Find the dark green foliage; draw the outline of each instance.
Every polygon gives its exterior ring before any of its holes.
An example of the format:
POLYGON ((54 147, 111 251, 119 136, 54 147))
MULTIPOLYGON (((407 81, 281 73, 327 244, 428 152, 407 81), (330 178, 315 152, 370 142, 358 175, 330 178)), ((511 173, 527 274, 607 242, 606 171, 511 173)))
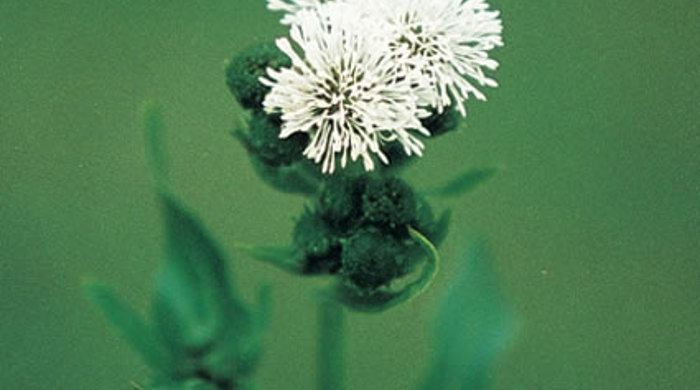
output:
POLYGON ((512 315, 502 296, 496 275, 484 244, 478 241, 469 246, 459 266, 458 272, 443 301, 436 321, 435 338, 435 353, 432 365, 422 386, 422 390, 484 390, 488 388, 488 370, 513 338, 515 326, 512 315))
POLYGON ((339 237, 335 235, 322 219, 314 212, 306 210, 295 226, 293 234, 293 243, 298 252, 298 256, 302 258, 303 268, 303 273, 309 274, 328 273, 336 273, 340 267, 340 260, 341 246, 339 237))
POLYGON ((386 285, 399 276, 404 274, 411 262, 409 258, 411 252, 406 250, 405 244, 393 236, 373 227, 367 227, 358 231, 344 242, 342 250, 342 274, 345 280, 352 286, 357 288, 358 292, 362 294, 371 293, 380 287, 386 285))
POLYGON ((382 312, 418 296, 432 284, 439 267, 439 257, 435 246, 424 236, 420 232, 408 227, 409 236, 425 251, 426 261, 419 276, 414 281, 409 283, 397 290, 383 287, 376 289, 362 289, 347 280, 335 284, 331 289, 322 291, 322 298, 333 300, 352 310, 361 312, 370 313, 382 312))
POLYGON ((265 75, 268 67, 275 69, 291 66, 291 62, 288 57, 278 49, 274 43, 266 43, 250 47, 232 58, 226 69, 226 81, 230 90, 242 107, 249 109, 260 109, 265 96, 270 89, 259 81, 260 77, 265 75))
POLYGON ((348 286, 363 294, 373 294, 380 287, 389 285, 392 281, 413 271, 424 256, 424 250, 408 235, 409 227, 423 235, 426 240, 443 240, 450 215, 444 214, 437 222, 429 205, 425 199, 416 195, 406 183, 395 177, 359 175, 333 176, 325 181, 314 209, 307 209, 296 224, 293 237, 293 249, 279 253, 263 247, 246 251, 253 256, 264 261, 270 261, 270 254, 274 264, 289 271, 308 274, 328 273, 332 274, 340 271, 348 286), (287 251, 296 253, 291 261, 287 251))
POLYGON ((421 232, 434 242, 432 235, 435 226, 435 217, 432 208, 424 196, 415 195, 416 203, 415 211, 411 225, 417 230, 421 232))
POLYGON ((348 176, 338 175, 328 178, 324 183, 319 198, 318 207, 318 211, 322 218, 340 234, 346 234, 360 225, 362 216, 362 197, 365 191, 367 180, 365 176, 348 176))
MULTIPOLYGON (((431 116, 421 119, 421 123, 430 133, 432 138, 439 136, 457 129, 461 119, 460 115, 456 110, 448 109, 439 114, 435 109, 430 109, 431 116)), ((380 166, 383 171, 393 172, 397 171, 418 160, 415 154, 408 155, 400 142, 389 142, 382 145, 382 150, 389 160, 389 164, 380 166)))
POLYGON ((403 230, 408 224, 415 220, 417 208, 417 202, 416 197, 412 189, 403 181, 395 177, 382 177, 369 180, 362 195, 362 214, 365 221, 386 231, 395 231, 399 229, 403 230))
POLYGON ((418 160, 417 156, 415 154, 409 155, 406 152, 400 142, 390 142, 383 145, 382 148, 389 161, 389 165, 381 165, 381 170, 388 172, 398 171, 401 169, 418 160))
POLYGON ((262 161, 254 155, 250 155, 252 165, 258 175, 264 182, 280 192, 291 194, 313 195, 317 193, 319 185, 318 180, 304 169, 305 162, 293 164, 289 166, 271 166, 262 161))
POLYGON ((254 111, 249 118, 247 129, 239 128, 233 134, 247 150, 251 159, 251 164, 261 178, 269 185, 280 191, 287 193, 311 195, 318 191, 319 179, 309 167, 310 162, 304 161, 303 151, 308 143, 308 135, 301 133, 296 133, 285 139, 279 138, 281 121, 278 115, 269 115, 261 111, 254 111))
POLYGON ((434 245, 439 246, 442 242, 446 235, 451 213, 450 211, 446 211, 441 214, 439 219, 436 220, 430 204, 424 196, 416 195, 417 204, 414 219, 409 225, 412 226, 418 231, 425 235, 434 245))
POLYGON ((264 163, 269 166, 273 167, 289 165, 303 158, 303 152, 308 142, 308 136, 303 133, 296 133, 285 139, 279 138, 281 121, 278 115, 269 115, 263 112, 253 112, 248 123, 248 132, 239 131, 234 134, 243 144, 249 152, 254 155, 264 163))
POLYGON ((431 109, 431 115, 428 117, 421 120, 421 122, 425 128, 429 131, 432 137, 435 137, 457 129, 460 121, 460 115, 455 109, 445 109, 442 113, 438 113, 435 109, 431 109))

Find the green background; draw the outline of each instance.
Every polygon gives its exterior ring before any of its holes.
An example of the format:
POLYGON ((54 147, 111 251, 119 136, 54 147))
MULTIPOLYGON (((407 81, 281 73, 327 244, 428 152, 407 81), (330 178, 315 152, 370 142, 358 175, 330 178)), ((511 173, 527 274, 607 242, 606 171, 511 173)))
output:
MULTIPOLYGON (((493 370, 494 389, 695 389, 700 383, 700 8, 698 1, 497 1, 494 5, 503 12, 505 46, 493 54, 502 64, 494 75, 501 87, 486 91, 490 101, 470 103, 469 115, 460 131, 429 142, 425 157, 408 171, 407 180, 419 187, 439 184, 468 167, 499 165, 505 169, 487 185, 463 198, 434 201, 437 209, 454 208, 454 223, 443 249, 444 265, 433 288, 417 300, 382 315, 349 315, 349 389, 406 389, 420 378, 430 352, 433 309, 450 279, 468 232, 478 231, 490 240, 505 292, 519 315, 518 340, 493 370)), ((261 389, 307 389, 314 383, 315 315, 312 293, 324 280, 300 280, 234 253, 234 243, 264 244, 289 242, 294 217, 302 211, 305 199, 275 192, 257 179, 242 148, 229 134, 240 112, 223 83, 224 60, 253 42, 267 41, 286 32, 260 0, 212 0, 205 2, 150 0, 0 1, 0 332, 0 389, 127 389, 129 379, 146 380, 149 371, 83 295, 81 281, 91 277, 116 287, 133 306, 146 311, 164 237, 143 148, 141 109, 144 101, 158 100, 165 116, 175 192, 197 213, 233 258, 232 272, 245 298, 252 299, 261 284, 274 285, 275 307, 265 353, 256 381, 261 389)))

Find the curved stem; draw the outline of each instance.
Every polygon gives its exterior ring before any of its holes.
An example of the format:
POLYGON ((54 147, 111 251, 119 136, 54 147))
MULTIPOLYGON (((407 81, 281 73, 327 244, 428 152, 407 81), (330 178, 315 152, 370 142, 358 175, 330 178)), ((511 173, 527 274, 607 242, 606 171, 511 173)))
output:
POLYGON ((439 254, 436 247, 428 238, 412 227, 408 226, 409 235, 423 248, 428 255, 427 263, 424 269, 422 278, 407 288, 407 290, 410 289, 407 300, 408 300, 417 296, 424 292, 432 283, 439 270, 439 254))

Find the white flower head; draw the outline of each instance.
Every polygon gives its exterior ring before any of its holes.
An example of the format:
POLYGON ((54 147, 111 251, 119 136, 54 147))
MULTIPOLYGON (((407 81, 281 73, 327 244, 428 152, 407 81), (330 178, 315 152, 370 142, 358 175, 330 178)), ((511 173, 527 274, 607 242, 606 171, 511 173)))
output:
POLYGON ((330 3, 312 10, 301 10, 295 14, 295 22, 291 27, 290 35, 297 48, 286 38, 277 39, 277 45, 292 61, 292 68, 268 69, 267 76, 260 79, 262 83, 272 88, 262 103, 268 113, 280 113, 282 121, 280 139, 300 132, 309 134, 310 142, 304 152, 305 156, 321 164, 323 173, 334 173, 337 157, 342 167, 346 166, 348 157, 354 161, 361 157, 366 171, 374 168, 373 155, 388 164, 388 159, 380 148, 386 142, 400 142, 406 154, 421 154, 424 144, 411 133, 416 132, 430 135, 418 119, 427 116, 427 112, 419 108, 411 84, 414 77, 402 71, 397 72, 395 64, 386 53, 386 43, 360 28, 367 23, 343 3, 330 3))
POLYGON ((296 14, 303 10, 311 10, 319 8, 323 4, 327 2, 327 0, 268 0, 267 8, 274 11, 281 11, 285 12, 285 15, 281 21, 282 24, 294 24, 296 21, 296 14))
POLYGON ((501 37, 502 25, 498 11, 488 10, 489 6, 484 0, 417 0, 363 1, 359 0, 358 6, 369 8, 368 12, 382 21, 390 40, 389 49, 402 67, 421 70, 422 84, 428 83, 430 89, 427 103, 441 111, 454 102, 462 115, 466 115, 464 104, 470 94, 480 100, 486 100, 485 96, 469 81, 473 81, 482 86, 496 87, 498 83, 484 74, 483 68, 494 70, 499 64, 488 56, 488 51, 504 44, 501 37))

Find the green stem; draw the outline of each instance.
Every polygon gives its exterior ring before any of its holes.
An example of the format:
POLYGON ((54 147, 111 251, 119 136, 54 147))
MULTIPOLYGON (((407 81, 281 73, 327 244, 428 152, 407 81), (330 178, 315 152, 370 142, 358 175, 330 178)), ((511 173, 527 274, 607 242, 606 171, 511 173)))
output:
POLYGON ((317 349, 318 385, 318 390, 342 390, 344 375, 343 368, 344 362, 343 358, 344 352, 344 315, 343 308, 339 305, 323 298, 318 305, 318 314, 319 337, 317 349))

